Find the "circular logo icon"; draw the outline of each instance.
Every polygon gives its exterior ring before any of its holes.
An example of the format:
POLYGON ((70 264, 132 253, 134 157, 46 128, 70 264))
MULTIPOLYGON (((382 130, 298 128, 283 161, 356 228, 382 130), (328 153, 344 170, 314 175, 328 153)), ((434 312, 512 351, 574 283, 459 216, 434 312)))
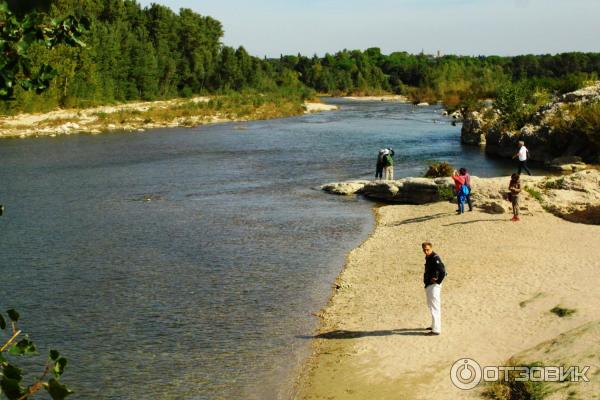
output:
POLYGON ((453 384, 460 389, 465 390, 469 390, 475 388, 480 382, 482 378, 482 370, 479 364, 472 359, 464 358, 456 361, 452 366, 450 373, 450 377, 453 384))

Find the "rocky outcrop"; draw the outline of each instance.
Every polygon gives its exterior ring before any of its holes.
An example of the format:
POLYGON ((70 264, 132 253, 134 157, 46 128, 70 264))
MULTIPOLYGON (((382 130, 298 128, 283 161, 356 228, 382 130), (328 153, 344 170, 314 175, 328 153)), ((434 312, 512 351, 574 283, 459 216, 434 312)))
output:
POLYGON ((553 161, 556 157, 571 156, 579 156, 582 160, 574 165, 566 165, 563 170, 570 171, 586 168, 582 162, 595 163, 600 163, 600 155, 597 150, 587 138, 575 132, 571 134, 566 134, 553 130, 553 121, 557 119, 568 120, 570 111, 574 105, 580 105, 595 101, 600 101, 600 82, 580 90, 565 94, 551 102, 540 107, 527 124, 517 131, 506 130, 498 121, 498 112, 491 107, 487 107, 483 112, 469 112, 465 116, 461 132, 461 142, 470 145, 485 145, 486 153, 502 157, 512 157, 517 149, 517 141, 523 140, 530 152, 530 159, 554 166, 560 165, 553 161))
MULTIPOLYGON (((545 210, 569 221, 590 224, 600 224, 600 170, 589 169, 564 176, 547 177, 541 176, 525 176, 521 178, 522 191, 520 200, 522 214, 534 214, 545 210)), ((321 187, 325 191, 336 194, 345 195, 361 194, 368 198, 385 203, 414 204, 423 204, 441 201, 454 201, 451 178, 405 178, 391 181, 352 181, 326 184, 321 187)), ((474 208, 482 212, 493 214, 511 213, 511 204, 505 200, 508 189, 509 177, 485 178, 471 177, 473 190, 472 197, 474 208)))
POLYGON ((553 170, 564 172, 574 172, 586 169, 589 167, 582 161, 581 157, 575 156, 565 156, 556 158, 547 163, 546 167, 553 170))
POLYGON ((439 178, 434 180, 426 178, 407 178, 402 179, 389 181, 352 181, 326 184, 321 187, 321 189, 334 194, 344 195, 361 194, 371 199, 384 202, 410 204, 424 204, 441 200, 440 194, 451 189, 451 183, 449 178, 439 178))
POLYGON ((465 144, 474 145, 484 145, 486 141, 484 126, 484 120, 482 114, 476 111, 473 111, 468 113, 464 119, 463 124, 461 131, 461 142, 465 144))
MULTIPOLYGON (((376 201, 388 203, 409 204, 424 204, 441 201, 455 202, 453 191, 454 187, 450 178, 406 178, 392 181, 351 181, 325 184, 321 188, 325 191, 335 194, 344 195, 352 195, 359 194, 376 201)), ((496 214, 510 212, 510 205, 504 198, 508 188, 509 177, 495 178, 480 178, 472 176, 471 181, 473 189, 472 197, 474 208, 487 213, 496 214)), ((541 211, 541 206, 526 193, 523 193, 523 210, 541 211)), ((534 185, 543 180, 543 177, 528 177, 523 177, 523 181, 534 185)))
POLYGON ((541 195, 542 205, 550 212, 567 220, 574 222, 590 224, 600 224, 600 171, 593 169, 581 171, 565 176, 548 178, 538 183, 537 187, 541 195))

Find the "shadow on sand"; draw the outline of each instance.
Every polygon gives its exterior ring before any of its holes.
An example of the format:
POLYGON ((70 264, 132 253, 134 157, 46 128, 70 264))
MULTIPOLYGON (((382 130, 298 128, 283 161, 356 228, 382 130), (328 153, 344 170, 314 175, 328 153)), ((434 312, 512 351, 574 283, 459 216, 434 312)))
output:
POLYGON ((430 331, 425 328, 404 328, 400 329, 385 330, 371 331, 359 331, 337 330, 323 333, 312 336, 297 336, 297 338, 306 339, 353 339, 365 337, 375 337, 396 335, 413 336, 428 336, 430 331))
POLYGON ((510 220, 496 219, 478 219, 476 220, 464 221, 460 222, 456 222, 448 224, 442 225, 444 226, 463 225, 475 223, 480 222, 507 222, 510 220))
POLYGON ((440 213, 436 214, 425 216, 408 219, 394 223, 386 225, 384 226, 391 227, 403 225, 415 223, 420 223, 431 220, 445 217, 455 215, 455 213, 440 213))

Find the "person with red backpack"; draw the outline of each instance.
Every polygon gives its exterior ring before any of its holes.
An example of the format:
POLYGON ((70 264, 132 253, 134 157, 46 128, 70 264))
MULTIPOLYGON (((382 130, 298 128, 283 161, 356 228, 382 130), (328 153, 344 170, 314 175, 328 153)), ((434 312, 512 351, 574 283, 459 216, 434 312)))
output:
POLYGON ((457 203, 458 205, 457 214, 464 214, 464 205, 467 195, 471 192, 466 184, 466 177, 459 175, 458 171, 454 170, 451 178, 453 179, 455 187, 455 191, 457 196, 457 203))
POLYGON ((471 183, 470 176, 466 168, 460 168, 459 171, 459 175, 463 176, 465 179, 465 184, 468 188, 468 193, 466 196, 466 203, 468 204, 469 210, 470 211, 474 210, 473 209, 471 198, 472 188, 471 183))

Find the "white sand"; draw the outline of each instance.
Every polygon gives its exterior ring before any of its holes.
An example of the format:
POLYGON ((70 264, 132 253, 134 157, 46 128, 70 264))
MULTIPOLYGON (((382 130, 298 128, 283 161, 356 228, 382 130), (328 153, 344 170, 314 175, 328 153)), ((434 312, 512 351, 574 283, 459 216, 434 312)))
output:
MULTIPOLYGON (((449 377, 451 365, 460 358, 471 357, 483 365, 503 365, 512 355, 531 348, 564 332, 600 318, 600 226, 585 225, 568 222, 542 211, 523 216, 522 222, 511 222, 508 214, 492 215, 474 211, 457 217, 454 203, 437 203, 423 206, 396 205, 379 208, 377 212, 378 223, 371 237, 348 256, 346 267, 338 278, 337 289, 322 314, 321 333, 329 333, 330 338, 315 339, 314 352, 298 382, 298 399, 447 399, 480 398, 481 390, 461 391, 453 386, 449 377), (424 257, 419 244, 429 239, 446 265, 448 274, 442 289, 442 336, 423 336, 423 328, 430 326, 431 318, 426 307, 422 278, 424 257), (573 316, 560 318, 548 311, 559 304, 577 310, 573 316)), ((596 370, 596 381, 588 392, 600 393, 600 384, 596 370)), ((598 340, 588 345, 598 350, 598 340)), ((578 391, 572 384, 568 389, 578 391)))

